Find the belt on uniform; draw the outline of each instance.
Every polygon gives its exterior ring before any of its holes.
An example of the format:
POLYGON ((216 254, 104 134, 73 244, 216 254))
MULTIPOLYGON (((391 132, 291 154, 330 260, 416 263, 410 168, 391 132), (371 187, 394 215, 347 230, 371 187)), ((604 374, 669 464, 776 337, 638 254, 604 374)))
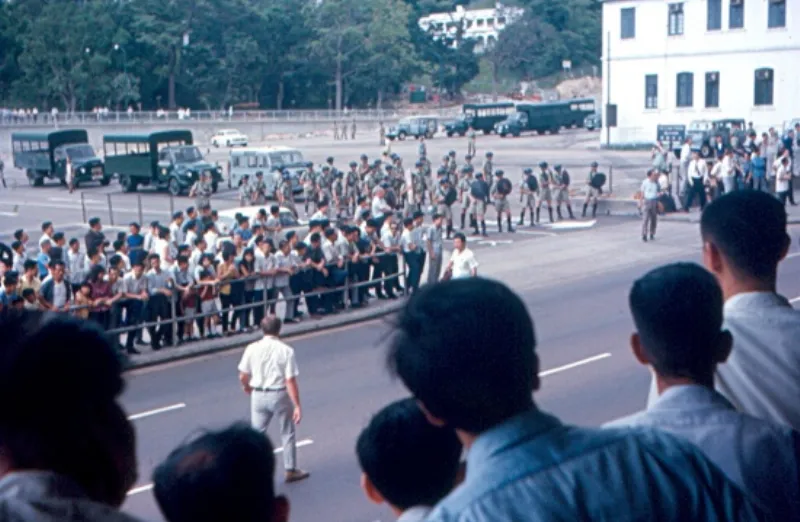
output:
POLYGON ((252 388, 252 390, 260 392, 275 392, 282 391, 286 390, 286 387, 275 387, 261 388, 256 387, 252 388))

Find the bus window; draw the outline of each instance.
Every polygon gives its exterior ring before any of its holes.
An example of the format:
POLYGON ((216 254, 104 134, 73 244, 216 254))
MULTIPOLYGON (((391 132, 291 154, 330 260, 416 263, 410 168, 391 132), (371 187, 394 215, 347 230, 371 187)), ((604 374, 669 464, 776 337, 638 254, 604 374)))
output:
POLYGON ((250 168, 257 168, 258 166, 258 157, 254 155, 248 155, 247 158, 247 167, 250 168))
POLYGON ((232 166, 237 168, 240 167, 240 156, 234 156, 232 162, 232 166))
POLYGON ((258 157, 258 167, 263 168, 269 168, 268 160, 268 156, 266 155, 262 155, 258 157))
POLYGON ((21 142, 15 141, 13 142, 12 143, 12 148, 14 152, 18 152, 21 151, 21 142))

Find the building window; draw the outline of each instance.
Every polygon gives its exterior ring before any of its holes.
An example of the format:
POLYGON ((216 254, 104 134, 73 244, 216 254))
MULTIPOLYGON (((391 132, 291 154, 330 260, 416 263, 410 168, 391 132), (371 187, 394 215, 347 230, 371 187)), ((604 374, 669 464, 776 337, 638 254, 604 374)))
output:
POLYGON ((466 20, 466 28, 468 29, 472 28, 473 24, 473 20, 466 20))
POLYGON ((669 4, 668 33, 671 36, 684 35, 684 13, 683 2, 680 3, 673 3, 669 4))
POLYGON ((705 93, 705 108, 719 108, 719 72, 710 72, 706 74, 705 93))
POLYGON ((656 109, 658 106, 658 75, 645 75, 645 109, 656 109))
POLYGON ((635 38, 635 8, 631 7, 632 8, 625 8, 621 9, 621 39, 630 39, 635 38))
POLYGON ((693 107, 693 74, 688 72, 684 72, 677 75, 677 87, 676 94, 677 92, 676 107, 693 107))
POLYGON ((707 0, 707 30, 710 31, 720 30, 722 26, 722 0, 707 0))
POLYGON ((768 28, 780 28, 786 26, 786 0, 769 0, 768 7, 768 28))
POLYGON ((499 25, 505 25, 506 23, 506 19, 504 16, 500 16, 499 18, 498 16, 497 23, 499 25))
POLYGON ((487 25, 490 26, 494 26, 494 22, 495 22, 494 18, 491 18, 487 19, 487 25))
POLYGON ((763 68, 755 71, 754 105, 759 106, 769 106, 773 105, 774 79, 774 71, 769 68, 763 68))
POLYGON ((731 0, 729 11, 729 25, 730 29, 739 29, 744 27, 744 4, 745 0, 731 0))
POLYGON ((482 27, 484 24, 484 19, 478 19, 477 22, 476 21, 478 27, 482 27))

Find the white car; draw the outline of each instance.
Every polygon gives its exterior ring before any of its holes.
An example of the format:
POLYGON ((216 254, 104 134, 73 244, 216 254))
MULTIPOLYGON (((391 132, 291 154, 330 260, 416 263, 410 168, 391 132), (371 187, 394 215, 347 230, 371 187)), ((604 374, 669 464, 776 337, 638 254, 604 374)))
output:
MULTIPOLYGON (((235 229, 237 224, 235 218, 236 214, 240 214, 248 218, 251 222, 257 215, 259 210, 263 208, 269 213, 271 204, 260 206, 256 206, 240 207, 219 211, 217 225, 219 231, 221 235, 228 235, 235 229)), ((279 213, 281 224, 283 228, 283 232, 294 231, 303 238, 308 230, 308 223, 302 220, 298 220, 288 208, 281 207, 279 213)))
POLYGON ((246 147, 248 144, 248 138, 246 135, 235 129, 226 129, 219 131, 212 136, 210 141, 213 146, 218 147, 222 146, 229 147, 239 146, 246 147))

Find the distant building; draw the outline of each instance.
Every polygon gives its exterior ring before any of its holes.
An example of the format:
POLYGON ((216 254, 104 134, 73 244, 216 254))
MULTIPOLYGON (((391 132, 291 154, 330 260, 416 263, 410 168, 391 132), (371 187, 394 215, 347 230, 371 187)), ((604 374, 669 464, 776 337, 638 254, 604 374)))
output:
MULTIPOLYGON (((462 5, 456 6, 456 11, 447 13, 434 13, 419 20, 419 26, 437 40, 443 36, 454 37, 463 20, 464 28, 463 38, 476 40, 476 52, 482 52, 497 41, 499 33, 508 25, 523 15, 523 9, 504 5, 497 3, 495 8, 485 9, 465 10, 462 5)), ((453 47, 457 46, 457 42, 452 43, 453 47)))
MULTIPOLYGON (((610 130, 610 144, 654 143, 657 124, 688 124, 693 120, 740 118, 753 123, 756 130, 762 131, 773 125, 780 131, 786 121, 800 116, 800 75, 797 71, 800 57, 800 0, 689 0, 681 1, 625 0, 603 0, 603 102, 617 105, 617 127, 610 130)), ((603 117, 603 125, 608 124, 608 117, 603 117)))

